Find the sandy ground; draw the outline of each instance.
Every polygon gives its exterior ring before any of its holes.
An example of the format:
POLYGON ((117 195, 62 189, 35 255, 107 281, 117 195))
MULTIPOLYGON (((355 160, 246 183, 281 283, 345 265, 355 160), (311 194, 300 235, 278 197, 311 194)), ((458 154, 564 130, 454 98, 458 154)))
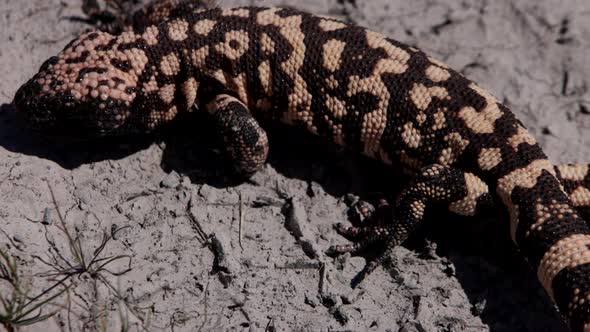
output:
MULTIPOLYGON (((351 290, 350 281, 365 263, 365 257, 328 258, 322 252, 332 244, 346 241, 332 230, 333 223, 347 220, 347 193, 367 199, 393 195, 392 189, 402 182, 390 170, 371 161, 336 149, 314 138, 281 128, 271 130, 271 155, 269 165, 246 183, 235 182, 225 164, 218 141, 203 118, 193 117, 155 136, 134 140, 87 143, 69 143, 40 138, 16 127, 11 99, 19 85, 36 72, 42 61, 60 50, 69 40, 90 26, 81 21, 80 0, 4 0, 0 2, 0 191, 0 247, 15 256, 35 295, 62 277, 48 274, 76 262, 60 223, 50 192, 51 186, 70 233, 77 237, 88 263, 105 234, 115 233, 98 258, 122 256, 99 269, 101 262, 90 264, 90 272, 67 279, 69 291, 43 308, 43 313, 61 308, 56 316, 26 329, 48 331, 93 329, 118 330, 121 324, 129 324, 130 330, 306 330, 445 331, 565 331, 565 326, 528 267, 507 238, 505 215, 470 220, 439 214, 393 255, 390 264, 375 271, 360 287, 351 290), (205 244, 201 232, 215 237, 205 244)), ((283 4, 353 21, 428 51, 486 87, 508 104, 539 140, 554 162, 586 161, 590 144, 589 50, 590 4, 587 0, 458 1, 406 0, 242 1, 223 0, 222 5, 255 4, 283 4)))

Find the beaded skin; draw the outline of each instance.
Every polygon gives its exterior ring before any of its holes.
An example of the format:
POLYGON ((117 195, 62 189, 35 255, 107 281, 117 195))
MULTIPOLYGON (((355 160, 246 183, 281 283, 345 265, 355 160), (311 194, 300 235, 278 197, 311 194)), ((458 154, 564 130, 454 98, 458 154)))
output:
POLYGON ((161 1, 140 11, 120 34, 98 31, 84 34, 69 43, 62 52, 46 61, 37 74, 21 87, 15 97, 18 116, 30 127, 41 132, 77 136, 99 136, 149 132, 172 120, 178 113, 202 110, 210 113, 239 172, 251 174, 264 164, 270 143, 256 119, 268 119, 295 126, 381 161, 407 170, 414 181, 400 193, 391 219, 360 227, 336 227, 341 233, 359 240, 351 245, 332 246, 329 253, 355 252, 377 242, 385 243, 385 252, 364 269, 365 276, 381 263, 391 249, 405 240, 409 233, 421 223, 431 206, 443 206, 460 215, 473 216, 485 205, 498 204, 509 212, 511 237, 537 273, 539 280, 575 331, 590 330, 590 227, 579 215, 577 208, 590 206, 589 174, 587 165, 552 165, 534 138, 508 108, 488 92, 439 61, 414 48, 359 26, 286 8, 241 7, 237 8, 202 8, 178 1, 161 1))

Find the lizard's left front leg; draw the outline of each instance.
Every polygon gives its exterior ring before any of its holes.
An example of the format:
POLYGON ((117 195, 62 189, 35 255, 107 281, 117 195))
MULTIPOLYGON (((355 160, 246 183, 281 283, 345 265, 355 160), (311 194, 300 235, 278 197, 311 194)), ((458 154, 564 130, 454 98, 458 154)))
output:
POLYGON ((245 104, 235 97, 227 94, 219 94, 206 106, 208 112, 212 115, 225 144, 229 156, 233 163, 235 168, 240 175, 248 176, 261 169, 266 160, 268 152, 268 141, 266 133, 259 125, 253 117, 245 104))
POLYGON ((340 224, 337 225, 337 230, 345 236, 361 240, 351 245, 336 245, 329 248, 327 253, 337 255, 348 252, 356 253, 378 242, 384 242, 385 248, 377 258, 368 263, 355 279, 353 285, 359 282, 377 267, 382 264, 390 254, 394 247, 402 243, 417 226, 422 222, 427 208, 436 205, 442 206, 446 205, 450 211, 460 215, 473 216, 479 210, 485 206, 491 206, 493 201, 486 184, 478 177, 470 173, 440 165, 432 165, 422 169, 419 174, 409 186, 402 191, 396 202, 392 220, 365 227, 346 227, 340 224))

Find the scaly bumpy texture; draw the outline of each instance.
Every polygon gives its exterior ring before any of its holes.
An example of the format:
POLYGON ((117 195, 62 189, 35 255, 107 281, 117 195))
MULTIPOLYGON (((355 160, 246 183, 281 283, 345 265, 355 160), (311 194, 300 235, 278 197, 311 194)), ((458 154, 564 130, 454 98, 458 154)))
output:
POLYGON ((576 331, 590 331, 590 229, 575 208, 590 206, 588 166, 578 165, 552 166, 534 138, 514 115, 492 95, 442 63, 411 47, 372 31, 333 19, 284 8, 245 8, 176 10, 182 1, 168 1, 142 11, 143 18, 118 36, 99 31, 86 34, 69 43, 61 53, 45 62, 38 73, 16 93, 15 102, 20 120, 34 129, 55 134, 92 136, 148 132, 175 118, 178 113, 201 108, 211 114, 239 171, 252 174, 264 163, 268 149, 267 136, 254 118, 265 118, 300 127, 389 164, 397 165, 415 175, 414 181, 399 195, 392 218, 361 227, 337 227, 342 234, 361 240, 354 244, 329 248, 331 253, 355 252, 375 242, 385 243, 385 253, 365 267, 363 276, 371 272, 422 220, 429 207, 439 204, 460 215, 475 215, 482 206, 493 204, 496 196, 510 214, 511 237, 536 271, 543 286, 576 331))

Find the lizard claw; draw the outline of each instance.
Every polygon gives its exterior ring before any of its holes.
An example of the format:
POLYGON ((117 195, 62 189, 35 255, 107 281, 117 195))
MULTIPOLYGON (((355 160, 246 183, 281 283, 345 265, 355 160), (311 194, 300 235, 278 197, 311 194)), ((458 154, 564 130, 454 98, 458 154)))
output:
POLYGON ((375 269, 383 264, 390 256, 392 247, 387 246, 375 259, 369 261, 365 266, 351 281, 351 288, 355 288, 371 274, 375 269))
MULTIPOLYGON (((355 276, 351 282, 351 287, 355 288, 369 275, 378 267, 384 263, 389 257, 392 250, 395 246, 393 239, 385 239, 385 249, 382 250, 377 257, 369 261, 361 271, 355 276)), ((377 241, 373 240, 366 240, 368 241, 357 242, 352 244, 342 245, 333 245, 326 250, 326 255, 334 257, 346 253, 350 253, 355 255, 372 245, 377 241)), ((378 239, 382 241, 384 239, 378 239)))

